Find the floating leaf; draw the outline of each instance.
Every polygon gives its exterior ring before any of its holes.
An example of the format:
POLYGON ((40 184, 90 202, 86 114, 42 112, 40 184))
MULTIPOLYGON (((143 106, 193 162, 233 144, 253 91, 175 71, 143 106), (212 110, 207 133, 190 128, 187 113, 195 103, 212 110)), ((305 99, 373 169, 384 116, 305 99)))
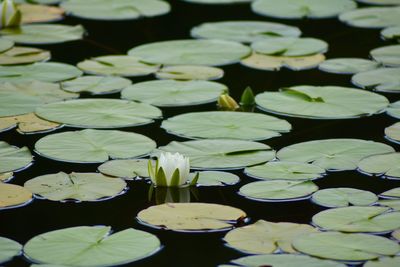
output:
POLYGON ((396 243, 384 237, 366 234, 350 234, 335 232, 325 232, 321 233, 317 233, 301 236, 294 240, 293 245, 295 249, 303 253, 322 258, 335 259, 333 260, 356 261, 375 259, 381 256, 387 256, 394 255, 399 252, 399 245, 396 243))
POLYGON ((97 130, 87 129, 87 130, 59 133, 45 136, 35 143, 36 152, 45 157, 61 161, 81 163, 99 163, 107 161, 110 157, 112 159, 123 158, 130 158, 142 156, 148 154, 156 145, 154 141, 147 137, 139 134, 112 130, 97 130))
POLYGON ((63 0, 14 0, 15 3, 33 3, 38 4, 51 5, 55 5, 61 2, 63 0))
POLYGON ((84 28, 80 25, 72 26, 68 25, 54 24, 32 24, 30 25, 23 25, 18 28, 7 28, 0 30, 0 34, 5 38, 21 44, 35 45, 42 44, 54 44, 77 40, 82 39, 84 32, 84 28))
POLYGON ((383 92, 396 93, 400 92, 400 79, 398 75, 400 75, 400 68, 381 68, 379 69, 363 72, 358 73, 352 77, 352 83, 360 87, 368 89, 372 89, 379 92, 383 92))
POLYGON ((367 262, 362 266, 367 267, 395 267, 400 266, 400 257, 383 257, 373 261, 369 261, 367 262))
POLYGON ((397 142, 397 143, 400 142, 400 123, 396 123, 386 128, 385 129, 385 134, 386 136, 390 141, 397 142))
POLYGON ((351 0, 338 0, 334 1, 328 0, 282 0, 278 2, 271 0, 257 0, 252 3, 252 10, 256 13, 262 15, 276 18, 291 19, 300 19, 305 18, 318 19, 335 17, 343 12, 354 9, 357 7, 356 3, 351 0))
POLYGON ((0 263, 2 263, 6 262, 10 260, 15 256, 19 255, 21 253, 22 247, 19 243, 15 241, 4 237, 0 237, 0 263))
POLYGON ((64 10, 60 8, 54 6, 50 6, 34 4, 22 4, 18 5, 18 7, 19 11, 20 9, 22 20, 22 24, 31 23, 47 22, 51 22, 61 20, 63 19, 64 10))
POLYGON ((289 162, 274 161, 272 162, 268 162, 264 164, 246 168, 244 172, 249 176, 257 179, 274 180, 311 180, 315 179, 320 178, 325 174, 325 170, 315 165, 305 163, 289 162))
POLYGON ((181 65, 176 66, 168 66, 164 67, 156 73, 156 78, 161 79, 187 80, 214 80, 222 78, 224 74, 223 70, 219 68, 206 66, 199 66, 181 65))
POLYGON ((14 42, 3 38, 0 38, 0 53, 2 53, 10 49, 14 46, 14 42))
POLYGON ((163 15, 170 11, 170 6, 168 2, 157 0, 134 0, 136 1, 128 0, 87 0, 83 1, 79 0, 71 0, 62 2, 61 7, 65 9, 68 13, 70 15, 80 18, 99 20, 123 20, 136 19, 143 16, 148 17, 163 15))
POLYGON ((396 118, 400 119, 400 101, 399 101, 392 103, 386 110, 387 114, 395 118, 396 118))
POLYGON ((62 123, 73 127, 92 128, 115 128, 128 127, 152 123, 157 118, 161 117, 162 113, 159 109, 150 105, 143 103, 138 103, 130 101, 114 99, 77 99, 79 100, 74 100, 52 103, 38 107, 35 112, 37 116, 53 122, 62 123))
POLYGON ((216 171, 201 171, 201 172, 192 173, 191 178, 195 176, 198 173, 199 175, 197 186, 219 186, 232 185, 236 184, 240 182, 240 178, 236 175, 228 172, 216 171))
POLYGON ((374 28, 382 28, 392 26, 396 26, 400 24, 400 7, 367 7, 363 8, 359 8, 342 14, 338 18, 343 22, 353 27, 374 28))
POLYGON ((389 45, 391 46, 386 46, 374 49, 370 51, 370 53, 373 59, 388 67, 400 67, 400 45, 389 45))
POLYGON ((394 152, 393 148, 385 144, 366 140, 356 139, 326 139, 324 140, 318 140, 305 142, 291 145, 282 149, 277 153, 277 156, 280 160, 289 161, 311 163, 328 170, 338 171, 343 170, 352 170, 357 168, 359 161, 368 156, 378 154, 394 152))
POLYGON ((116 93, 120 91, 126 87, 132 84, 132 82, 126 78, 110 76, 83 76, 72 80, 63 82, 61 84, 62 89, 69 92, 80 93, 84 92, 89 93, 94 95, 98 95, 112 93, 116 93))
POLYGON ((400 1, 398 0, 357 0, 358 2, 373 5, 399 5, 400 3, 400 1))
POLYGON ((395 211, 400 211, 400 200, 381 200, 377 203, 382 206, 388 207, 395 211))
POLYGON ((50 52, 49 51, 36 48, 26 47, 17 47, 17 46, 1 54, 0 55, 0 65, 13 65, 28 64, 36 62, 45 61, 49 60, 51 56, 50 52))
POLYGON ((229 89, 224 85, 219 83, 206 81, 184 81, 163 80, 159 81, 149 81, 133 84, 122 91, 121 96, 126 99, 138 101, 162 107, 173 106, 181 106, 196 105, 216 101, 220 95, 229 89))
POLYGON ((203 4, 234 4, 247 3, 253 1, 251 0, 183 0, 183 1, 192 3, 203 4))
POLYGON ((282 132, 289 132, 291 129, 291 125, 286 121, 275 117, 257 113, 235 112, 223 112, 216 111, 212 112, 197 112, 182 114, 163 121, 161 127, 165 129, 167 132, 188 138, 225 139, 259 140, 269 139, 273 137, 280 136, 282 132))
POLYGON ((236 140, 226 140, 208 139, 206 140, 200 140, 181 142, 174 141, 165 146, 159 147, 158 152, 169 152, 173 153, 178 152, 190 158, 191 167, 197 169, 237 169, 265 162, 274 158, 276 152, 268 146, 264 144, 256 142, 236 140))
POLYGON ((336 58, 332 59, 329 59, 323 62, 319 66, 319 70, 326 72, 340 74, 353 74, 366 71, 373 70, 379 67, 379 63, 370 60, 359 58, 336 58))
POLYGON ((0 117, 0 132, 9 130, 17 127, 17 131, 22 134, 44 133, 55 130, 63 126, 62 125, 44 120, 43 120, 38 117, 33 113, 30 113, 22 115, 7 117, 0 117))
POLYGON ((285 253, 296 253, 291 244, 293 239, 300 235, 317 232, 316 228, 309 225, 283 222, 279 223, 275 223, 262 220, 259 220, 253 224, 242 227, 232 230, 225 235, 224 240, 229 246, 245 253, 256 254, 264 254, 273 253, 278 250, 285 253))
POLYGON ((109 199, 123 192, 127 185, 122 179, 116 178, 112 178, 96 173, 72 173, 68 174, 60 171, 59 173, 43 175, 29 180, 24 184, 24 187, 36 195, 49 200, 56 201, 72 200, 79 201, 92 201, 109 199))
POLYGON ((201 65, 216 66, 232 64, 238 62, 243 58, 250 54, 251 50, 250 48, 239 43, 221 40, 174 40, 170 41, 156 42, 135 47, 128 52, 129 55, 137 57, 145 62, 154 64, 177 65, 201 65))
POLYGON ((146 178, 149 177, 148 168, 148 159, 130 159, 126 160, 114 160, 108 161, 99 166, 98 169, 103 174, 111 176, 118 177, 129 180, 138 177, 146 178))
POLYGON ((297 37, 301 35, 301 32, 299 28, 279 23, 259 21, 223 21, 219 22, 210 22, 204 23, 191 29, 191 36, 195 38, 218 39, 228 40, 246 43, 262 40, 271 40, 271 38, 286 36, 297 37))
POLYGON ((396 187, 398 188, 394 188, 390 190, 384 192, 379 195, 380 197, 387 198, 392 198, 397 199, 395 198, 400 198, 400 187, 396 187))
POLYGON ((392 233, 392 235, 396 240, 400 241, 400 229, 395 231, 392 233))
POLYGON ((111 227, 103 226, 79 226, 48 232, 37 236, 31 239, 25 244, 24 249, 25 256, 36 262, 52 264, 61 264, 77 266, 113 266, 133 262, 152 255, 160 249, 160 242, 157 237, 149 233, 131 228, 111 234, 111 227))
POLYGON ((381 155, 373 155, 364 159, 358 163, 358 169, 362 172, 374 175, 382 176, 382 175, 386 177, 400 179, 400 153, 389 153, 381 155))
POLYGON ((317 204, 322 206, 331 208, 338 207, 344 207, 352 205, 357 206, 368 206, 376 202, 379 198, 373 193, 368 191, 351 188, 342 188, 331 188, 320 190, 314 193, 312 197, 312 201, 317 204))
POLYGON ((227 230, 233 227, 234 224, 246 217, 246 213, 239 209, 224 205, 204 203, 168 203, 163 205, 152 206, 140 212, 137 217, 142 223, 159 228, 177 231, 199 231, 222 230, 227 230))
POLYGON ((1 161, 0 169, 0 173, 23 170, 28 167, 31 163, 33 159, 31 153, 27 147, 17 148, 19 147, 12 146, 5 142, 0 141, 0 163, 1 161))
POLYGON ((139 58, 131 56, 121 55, 115 56, 104 56, 88 59, 78 63, 77 67, 89 74, 104 75, 127 76, 125 77, 145 76, 154 73, 159 69, 159 65, 149 64, 142 62, 139 58))
POLYGON ((319 54, 308 56, 295 57, 275 56, 265 55, 254 53, 251 56, 246 58, 241 61, 241 64, 248 67, 261 70, 272 71, 279 71, 283 67, 296 71, 311 69, 316 67, 325 60, 325 55, 319 54))
POLYGON ((400 39, 400 26, 392 26, 394 27, 389 27, 381 31, 381 36, 385 39, 400 39))
MULTIPOLYGON (((23 187, 16 185, 12 184, 0 183, 0 209, 7 208, 12 208, 17 207, 28 204, 32 199, 32 193, 23 187)), ((1 250, 0 255, 2 251, 1 250)))
POLYGON ((7 182, 11 180, 14 176, 13 177, 13 172, 8 172, 4 173, 0 173, 0 182, 7 182))

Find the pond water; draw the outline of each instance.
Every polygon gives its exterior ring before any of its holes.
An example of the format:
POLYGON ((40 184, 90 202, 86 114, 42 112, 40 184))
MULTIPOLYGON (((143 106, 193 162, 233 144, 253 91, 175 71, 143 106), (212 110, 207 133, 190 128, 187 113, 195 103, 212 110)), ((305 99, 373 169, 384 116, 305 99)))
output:
MULTIPOLYGON (((279 22, 299 27, 304 36, 322 39, 329 43, 329 50, 326 54, 327 58, 348 57, 368 58, 369 50, 391 43, 380 38, 379 30, 354 28, 349 27, 335 19, 313 20, 274 20, 254 14, 246 4, 229 6, 199 5, 189 4, 182 1, 170 1, 172 5, 172 12, 164 16, 139 20, 118 22, 92 21, 67 17, 63 24, 82 24, 88 33, 83 40, 62 44, 43 46, 52 51, 53 61, 75 64, 87 58, 110 54, 123 54, 136 45, 157 41, 190 38, 189 32, 191 28, 203 22, 230 20, 265 20, 279 22)), ((162 250, 153 256, 125 266, 216 266, 245 255, 225 246, 222 238, 225 233, 200 233, 194 234, 157 230, 139 224, 135 218, 138 212, 154 204, 154 200, 148 201, 149 184, 143 181, 128 181, 129 189, 125 194, 103 202, 65 203, 37 200, 25 207, 0 211, 0 236, 11 238, 23 244, 31 238, 47 231, 82 225, 109 225, 116 231, 132 227, 156 234, 164 246, 162 250)), ((291 132, 263 142, 277 150, 289 145, 305 141, 332 138, 357 138, 386 143, 399 152, 400 145, 388 141, 384 136, 384 129, 397 121, 384 114, 364 118, 341 120, 314 120, 277 116, 289 121, 294 128, 291 132)), ((235 186, 217 187, 198 187, 196 195, 192 195, 192 201, 215 203, 236 207, 245 211, 252 222, 261 219, 276 222, 286 222, 309 223, 313 215, 324 209, 308 200, 276 203, 258 202, 244 198, 237 193, 241 186, 255 180, 245 175, 240 170, 233 172, 241 177, 241 182, 235 186)), ((219 82, 227 85, 232 96, 238 99, 245 87, 250 86, 256 94, 265 91, 275 91, 282 87, 297 85, 332 85, 352 87, 350 75, 329 74, 315 69, 297 72, 284 69, 278 72, 263 71, 247 68, 239 64, 224 66, 225 75, 219 82)), ((320 188, 349 187, 367 190, 378 193, 400 186, 400 180, 388 180, 367 176, 355 171, 331 172, 323 179, 314 181, 320 188)), ((40 175, 60 172, 95 172, 99 164, 77 164, 57 162, 35 155, 34 164, 26 170, 16 173, 12 183, 22 185, 29 179, 40 175)), ((160 126, 161 120, 149 125, 123 129, 143 134, 155 140, 158 146, 165 145, 174 140, 185 140, 166 133, 160 126)), ((0 140, 20 147, 27 146, 33 151, 34 143, 45 134, 21 135, 12 130, 0 134, 0 140)), ((164 118, 187 112, 216 110, 216 104, 212 103, 203 105, 180 108, 162 108, 164 118)), ((29 263, 18 257, 3 266, 29 266, 29 263)), ((398 94, 383 94, 392 102, 400 100, 398 94)), ((152 80, 152 76, 132 78, 133 82, 152 80)), ((73 130, 66 127, 55 132, 73 130)), ((119 94, 114 94, 106 97, 119 98, 119 94)))

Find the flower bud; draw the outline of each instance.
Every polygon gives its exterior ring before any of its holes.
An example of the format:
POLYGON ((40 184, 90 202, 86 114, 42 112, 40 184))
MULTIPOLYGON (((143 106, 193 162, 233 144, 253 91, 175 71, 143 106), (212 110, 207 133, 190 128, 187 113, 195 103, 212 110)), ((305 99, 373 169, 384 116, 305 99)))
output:
POLYGON ((21 13, 16 4, 15 4, 13 0, 3 0, 0 4, 0 30, 1 28, 14 27, 19 26, 21 22, 21 13))
POLYGON ((223 110, 228 110, 233 111, 239 109, 239 105, 238 104, 232 97, 227 94, 221 94, 218 100, 218 106, 223 110))

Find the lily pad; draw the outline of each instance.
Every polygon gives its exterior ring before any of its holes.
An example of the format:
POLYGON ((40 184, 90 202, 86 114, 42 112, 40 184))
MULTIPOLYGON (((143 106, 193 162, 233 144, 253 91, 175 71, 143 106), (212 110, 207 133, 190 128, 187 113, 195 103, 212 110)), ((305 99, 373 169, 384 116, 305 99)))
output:
POLYGON ((392 26, 396 26, 400 24, 400 7, 364 7, 366 8, 361 8, 341 14, 338 18, 343 22, 353 27, 372 28, 383 28, 392 26))
POLYGON ((28 65, 14 66, 0 66, 0 82, 24 82, 38 80, 36 81, 51 82, 58 82, 78 77, 78 76, 82 75, 82 72, 74 66, 62 63, 49 62, 41 63, 43 62, 38 62, 33 64, 28 65))
POLYGON ((344 207, 325 210, 314 215, 311 222, 325 230, 329 230, 347 232, 381 233, 390 232, 399 228, 400 228, 400 212, 389 212, 390 208, 374 206, 366 207, 358 207, 355 206, 351 207, 344 207))
POLYGON ((246 217, 246 213, 239 209, 233 207, 216 204, 202 203, 169 203, 161 205, 152 206, 138 213, 137 218, 140 222, 153 227, 176 231, 218 231, 231 229, 234 225, 236 223, 242 220, 246 217))
POLYGON ((360 261, 374 259, 383 256, 389 256, 394 255, 399 252, 400 248, 398 244, 391 240, 380 236, 365 234, 353 234, 334 232, 325 232, 321 233, 317 233, 301 236, 294 240, 293 245, 295 249, 303 253, 322 258, 349 261, 360 261))
POLYGON ((311 163, 327 170, 336 171, 353 170, 357 168, 357 164, 364 158, 372 155, 395 152, 392 147, 382 143, 372 141, 357 139, 326 139, 324 140, 318 140, 305 142, 296 144, 283 148, 277 153, 277 157, 281 160, 298 162, 311 163))
POLYGON ((219 68, 214 67, 202 66, 179 65, 177 66, 166 66, 161 69, 155 74, 157 79, 163 79, 184 80, 214 80, 222 78, 224 74, 223 70, 219 68))
POLYGON ((47 104, 36 109, 35 113, 40 117, 53 122, 62 123, 73 127, 90 128, 115 128, 128 127, 146 124, 154 122, 154 119, 161 117, 162 113, 159 109, 148 104, 116 99, 80 99, 76 100, 72 100, 47 104))
POLYGON ((262 15, 276 18, 291 19, 299 19, 308 18, 315 19, 332 18, 346 11, 354 9, 357 7, 356 3, 351 0, 338 0, 334 1, 328 0, 282 0, 278 2, 271 0, 257 0, 252 3, 252 10, 256 13, 262 15))
POLYGON ((0 173, 0 182, 9 182, 14 176, 13 177, 13 172, 7 172, 5 173, 0 173))
POLYGON ((384 176, 390 178, 400 179, 400 153, 388 153, 386 154, 378 155, 374 155, 366 158, 362 160, 358 163, 358 170, 364 173, 380 176, 384 176))
POLYGON ((145 155, 152 151, 156 145, 154 141, 147 137, 139 134, 112 130, 97 130, 87 129, 85 130, 59 133, 45 136, 35 143, 35 151, 42 156, 59 161, 82 163, 99 163, 107 161, 109 159, 121 159, 137 157, 145 155))
POLYGON ((121 93, 121 97, 127 99, 146 103, 161 107, 176 106, 185 106, 202 104, 216 101, 220 95, 229 89, 224 85, 219 83, 207 81, 186 81, 164 80, 159 81, 148 81, 134 84, 124 89, 121 93))
POLYGON ((268 139, 274 137, 280 136, 282 132, 289 132, 291 129, 291 125, 286 121, 275 117, 257 113, 235 112, 226 112, 213 111, 209 112, 198 112, 188 113, 176 116, 163 121, 161 127, 170 133, 188 138, 223 139, 261 140, 268 139))
POLYGON ((47 5, 55 5, 61 2, 63 0, 16 0, 13 2, 18 3, 31 3, 47 5))
POLYGON ((400 1, 398 0, 357 0, 358 2, 373 5, 400 5, 400 1))
POLYGON ((135 47, 128 52, 129 56, 134 56, 147 63, 155 64, 176 65, 198 65, 215 66, 226 65, 236 63, 251 53, 251 49, 248 47, 236 42, 221 40, 175 40, 171 41, 156 42, 135 47))
POLYGON ((35 45, 48 44, 54 44, 78 40, 82 39, 84 34, 84 28, 80 25, 72 26, 68 25, 54 24, 30 24, 28 25, 23 25, 18 28, 7 28, 0 30, 0 34, 5 38, 21 44, 35 45))
POLYGON ((399 101, 392 103, 386 110, 387 114, 395 118, 396 118, 400 119, 400 101, 399 101))
POLYGON ((85 73, 99 75, 110 75, 130 77, 141 76, 145 76, 154 73, 159 69, 159 65, 153 64, 149 64, 142 62, 139 58, 131 56, 121 55, 115 56, 104 56, 88 59, 78 63, 77 67, 84 71, 85 73))
POLYGON ((148 159, 128 159, 126 160, 114 160, 108 161, 99 166, 98 169, 103 174, 111 176, 118 177, 128 180, 131 180, 138 177, 146 178, 149 177, 148 168, 148 159))
POLYGON ((396 187, 398 188, 394 188, 384 192, 379 195, 380 197, 385 198, 391 198, 395 199, 400 198, 400 187, 396 187))
POLYGON ((52 22, 56 21, 64 19, 63 18, 64 10, 60 8, 53 6, 49 6, 37 4, 22 4, 18 5, 18 7, 19 11, 20 9, 22 19, 21 24, 33 23, 52 22))
POLYGON ((79 201, 94 201, 110 199, 111 198, 122 193, 127 185, 122 179, 116 178, 112 178, 96 173, 72 173, 68 174, 60 171, 59 173, 43 175, 29 180, 25 182, 24 187, 40 198, 42 198, 54 201, 64 201, 68 200, 79 201))
POLYGON ((267 91, 256 96, 256 103, 261 109, 266 111, 293 117, 300 117, 314 119, 340 119, 355 118, 365 116, 369 116, 381 112, 388 106, 389 102, 387 98, 378 94, 362 90, 356 90, 352 88, 333 86, 311 86, 306 85, 302 86, 297 86, 286 88, 282 88, 277 92, 271 92, 267 91))
POLYGON ((197 169, 238 169, 265 162, 274 158, 276 152, 267 145, 257 142, 237 140, 228 140, 208 139, 206 140, 198 140, 182 142, 178 142, 174 141, 165 146, 159 147, 158 152, 178 152, 190 158, 190 164, 192 168, 197 169))
POLYGON ((322 62, 325 60, 325 55, 319 54, 308 56, 295 57, 275 56, 266 55, 255 53, 254 52, 251 56, 246 58, 241 61, 241 64, 247 67, 261 70, 272 71, 278 71, 284 67, 292 70, 297 71, 315 68, 322 62))
POLYGON ((22 247, 19 243, 15 241, 4 237, 0 237, 0 263, 2 263, 6 262, 10 260, 15 256, 19 255, 21 253, 22 247))
POLYGON ((26 47, 18 47, 16 46, 5 52, 1 54, 0 55, 0 65, 13 65, 28 64, 36 62, 46 61, 50 59, 51 55, 49 51, 36 48, 26 47))
POLYGON ((14 46, 14 42, 3 38, 0 38, 0 53, 2 53, 10 49, 14 46))
POLYGON ((400 200, 381 200, 377 203, 382 206, 388 207, 395 211, 400 211, 400 200))
POLYGON ((320 178, 325 174, 325 169, 318 166, 312 164, 292 162, 272 161, 264 164, 246 168, 244 172, 249 176, 257 179, 274 180, 311 180, 315 179, 320 178))
POLYGON ((372 89, 379 92, 398 93, 400 92, 400 68, 379 68, 379 69, 363 72, 358 73, 352 77, 352 83, 360 87, 368 89, 372 89))
POLYGON ((54 264, 61 264, 77 266, 113 266, 132 262, 149 256, 160 250, 160 242, 157 237, 149 233, 131 228, 115 233, 111 233, 111 227, 105 226, 79 226, 48 232, 37 236, 28 241, 24 247, 24 255, 35 262, 54 264))
POLYGON ((351 188, 342 188, 331 188, 320 190, 314 193, 312 197, 312 201, 317 204, 326 207, 331 208, 340 207, 344 207, 352 205, 357 206, 368 206, 376 202, 379 198, 373 193, 368 191, 351 188))
POLYGON ((380 64, 374 61, 369 60, 360 58, 336 58, 334 59, 329 59, 323 62, 319 65, 319 69, 324 72, 340 74, 353 74, 366 71, 373 70, 378 68, 380 64))
MULTIPOLYGON (((373 261, 369 261, 365 263, 364 267, 395 267, 400 266, 400 257, 383 257, 373 261)), ((400 5, 400 2, 399 3, 400 5)))
POLYGON ((258 41, 252 43, 251 48, 257 53, 262 54, 283 56, 290 57, 304 56, 318 54, 326 52, 328 48, 328 44, 326 42, 319 39, 311 38, 282 37, 276 37, 271 39, 258 41))
POLYGON ((62 2, 61 7, 65 9, 68 14, 80 18, 99 20, 125 20, 136 19, 140 17, 150 17, 162 15, 168 13, 170 10, 170 6, 168 2, 157 0, 87 0, 83 1, 79 0, 70 0, 62 2))
POLYGON ((396 123, 386 128, 385 129, 385 134, 388 140, 399 143, 400 141, 400 122, 398 123, 396 123))
POLYGON ((400 241, 400 229, 398 230, 397 230, 393 232, 392 233, 392 237, 399 241, 400 241))
POLYGON ((50 122, 46 120, 42 120, 33 113, 28 113, 28 114, 6 117, 0 117, 0 132, 6 131, 15 128, 17 128, 18 133, 25 134, 44 133, 52 131, 62 127, 63 125, 56 123, 50 122))
POLYGON ((99 95, 103 94, 116 93, 120 91, 133 83, 128 79, 120 77, 106 76, 83 76, 72 80, 63 82, 61 84, 62 89, 69 92, 80 93, 84 92, 89 93, 93 95, 99 95))
POLYGON ((400 67, 400 45, 389 45, 391 46, 386 46, 374 49, 370 51, 370 53, 373 59, 388 67, 400 67))
POLYGON ((245 253, 256 254, 266 254, 273 253, 277 251, 287 253, 296 253, 291 244, 293 239, 300 235, 317 232, 317 229, 309 225, 305 224, 287 223, 285 222, 275 223, 262 220, 259 220, 253 224, 238 228, 232 230, 225 235, 224 240, 227 244, 229 246, 245 253))
MULTIPOLYGON (((272 254, 270 255, 256 255, 244 257, 237 259, 232 262, 240 266, 253 267, 265 266, 282 267, 295 267, 299 266, 316 267, 345 267, 346 265, 338 262, 326 260, 315 258, 305 255, 276 254, 272 254)), ((236 265, 232 265, 231 267, 238 266, 236 265)))
POLYGON ((394 27, 389 27, 381 31, 381 36, 385 39, 400 39, 400 26, 392 26, 394 27))
MULTIPOLYGON (((240 178, 236 175, 228 172, 216 171, 202 171, 197 173, 200 175, 197 184, 197 186, 219 186, 232 185, 236 184, 240 182, 240 178)), ((194 172, 190 175, 194 177, 194 172)))
POLYGON ((23 187, 18 185, 2 183, 0 183, 0 210, 6 208, 13 208, 22 206, 28 204, 32 199, 32 193, 23 187))
POLYGON ((183 0, 183 1, 192 3, 201 4, 236 4, 247 3, 252 1, 254 0, 183 0))
POLYGON ((191 36, 195 38, 218 39, 228 40, 246 43, 249 43, 261 40, 271 40, 271 38, 287 36, 296 37, 301 35, 300 29, 296 27, 278 23, 259 21, 223 21, 219 22, 210 22, 204 23, 191 29, 191 36))
POLYGON ((22 170, 28 167, 31 163, 33 159, 31 153, 27 147, 17 148, 19 147, 12 146, 5 142, 0 140, 0 163, 1 161, 0 169, 0 173, 13 172, 22 170))

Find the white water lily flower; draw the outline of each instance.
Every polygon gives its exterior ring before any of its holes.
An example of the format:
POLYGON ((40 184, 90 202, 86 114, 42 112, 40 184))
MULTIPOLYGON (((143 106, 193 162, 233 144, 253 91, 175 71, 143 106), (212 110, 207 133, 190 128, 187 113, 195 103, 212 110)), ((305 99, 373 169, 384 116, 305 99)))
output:
MULTIPOLYGON (((155 168, 152 165, 151 160, 149 160, 148 169, 151 180, 155 186, 159 186, 176 187, 184 185, 189 182, 190 168, 189 158, 182 155, 178 153, 173 154, 169 152, 161 153, 161 154, 157 160, 155 168)), ((196 184, 199 175, 196 175, 191 182, 191 184, 196 184)))
POLYGON ((14 2, 13 0, 3 0, 0 4, 0 29, 2 28, 19 26, 21 22, 21 13, 17 6, 14 2))

